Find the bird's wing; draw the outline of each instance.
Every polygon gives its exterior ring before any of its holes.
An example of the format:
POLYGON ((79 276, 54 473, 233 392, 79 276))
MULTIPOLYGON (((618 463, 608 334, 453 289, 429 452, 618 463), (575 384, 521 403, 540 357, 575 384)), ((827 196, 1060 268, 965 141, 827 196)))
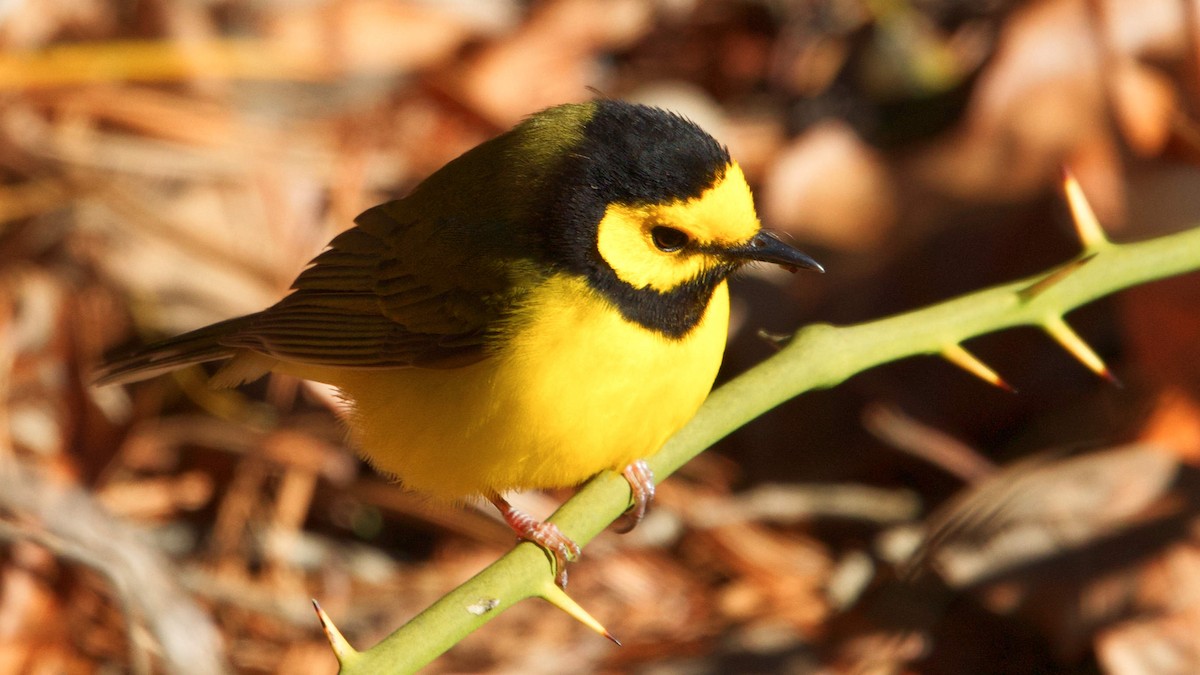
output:
POLYGON ((481 359, 490 328, 514 301, 517 294, 503 262, 488 255, 451 223, 428 222, 410 216, 403 202, 392 202, 368 210, 357 218, 357 226, 336 237, 293 284, 293 293, 269 309, 249 317, 220 342, 226 347, 251 349, 286 361, 353 368, 382 368, 406 366, 453 367, 481 359))

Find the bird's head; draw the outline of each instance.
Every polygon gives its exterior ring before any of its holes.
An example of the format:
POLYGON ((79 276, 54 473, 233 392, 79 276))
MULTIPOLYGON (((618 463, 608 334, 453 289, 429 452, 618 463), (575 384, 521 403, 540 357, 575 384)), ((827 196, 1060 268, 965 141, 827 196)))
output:
POLYGON ((586 104, 556 108, 540 115, 570 115, 574 140, 549 182, 551 199, 544 212, 552 225, 546 229, 552 260, 561 261, 568 270, 585 276, 593 287, 614 301, 627 318, 674 338, 686 334, 699 320, 715 287, 740 266, 754 261, 779 264, 789 269, 822 269, 818 263, 761 228, 744 174, 725 148, 691 121, 660 109, 617 101, 599 100, 586 104))

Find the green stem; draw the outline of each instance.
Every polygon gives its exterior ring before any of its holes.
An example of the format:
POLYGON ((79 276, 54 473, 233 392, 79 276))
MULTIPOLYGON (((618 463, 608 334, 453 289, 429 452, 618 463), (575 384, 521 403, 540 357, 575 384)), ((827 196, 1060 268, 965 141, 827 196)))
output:
MULTIPOLYGON (((939 353, 947 347, 977 336, 1020 325, 1044 326, 1080 306, 1128 287, 1200 269, 1200 227, 1140 243, 1104 246, 1090 260, 1078 259, 1068 273, 1062 268, 946 301, 933 306, 854 326, 811 325, 799 331, 782 351, 714 391, 694 419, 648 461, 660 481, 708 447, 761 414, 807 390, 831 387, 868 368, 910 356, 939 353), (1036 295, 1022 292, 1043 281, 1036 295)), ((354 654, 342 664, 342 673, 408 673, 422 667, 512 604, 541 593, 552 573, 545 554, 530 543, 520 545, 366 652, 354 654)), ((628 505, 629 491, 622 477, 608 472, 589 482, 550 519, 582 546, 618 517, 628 505)))

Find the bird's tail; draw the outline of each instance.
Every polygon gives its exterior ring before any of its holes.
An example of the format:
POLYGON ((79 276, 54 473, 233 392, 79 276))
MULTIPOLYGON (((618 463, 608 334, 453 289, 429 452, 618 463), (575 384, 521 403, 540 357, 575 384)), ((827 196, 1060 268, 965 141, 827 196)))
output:
POLYGON ((100 385, 128 383, 147 379, 194 364, 230 359, 236 355, 238 349, 221 344, 221 339, 237 331, 248 317, 239 317, 207 326, 181 335, 144 346, 133 351, 110 359, 93 372, 93 384, 100 385))

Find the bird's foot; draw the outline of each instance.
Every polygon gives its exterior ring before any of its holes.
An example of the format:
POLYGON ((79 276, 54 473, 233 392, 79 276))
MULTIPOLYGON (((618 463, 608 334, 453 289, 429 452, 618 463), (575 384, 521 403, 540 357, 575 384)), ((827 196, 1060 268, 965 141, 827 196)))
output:
POLYGON ((617 533, 627 533, 639 524, 644 517, 655 494, 655 486, 653 473, 644 460, 638 460, 628 465, 621 473, 630 485, 632 504, 614 523, 613 528, 617 533))
POLYGON ((566 567, 567 562, 575 560, 581 555, 581 548, 571 539, 562 533, 556 525, 538 520, 514 507, 501 497, 495 496, 489 499, 500 512, 505 521, 520 539, 534 543, 543 549, 554 559, 556 576, 555 581, 558 586, 565 589, 568 578, 566 567))

